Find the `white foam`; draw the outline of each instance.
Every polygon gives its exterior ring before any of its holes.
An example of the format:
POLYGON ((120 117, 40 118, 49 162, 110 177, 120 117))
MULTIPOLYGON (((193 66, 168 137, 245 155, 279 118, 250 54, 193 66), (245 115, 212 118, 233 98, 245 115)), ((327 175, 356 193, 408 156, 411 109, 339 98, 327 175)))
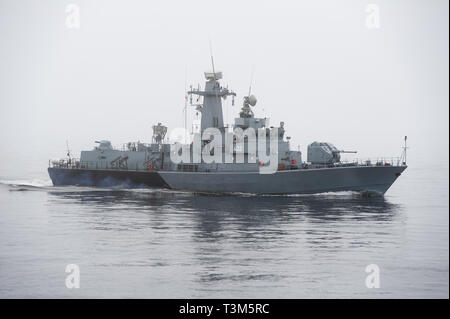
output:
POLYGON ((0 184, 11 186, 15 186, 34 187, 48 187, 53 185, 51 180, 49 179, 32 179, 28 180, 19 179, 15 180, 0 180, 0 184))

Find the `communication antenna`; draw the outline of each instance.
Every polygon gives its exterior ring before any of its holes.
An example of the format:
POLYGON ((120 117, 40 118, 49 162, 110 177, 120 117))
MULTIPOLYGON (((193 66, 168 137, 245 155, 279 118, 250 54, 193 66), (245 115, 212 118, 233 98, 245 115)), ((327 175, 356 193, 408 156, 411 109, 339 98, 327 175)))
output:
POLYGON ((226 100, 226 123, 227 121, 226 126, 228 131, 229 131, 230 125, 230 113, 229 100, 226 100))
MULTIPOLYGON (((200 91, 201 89, 201 87, 199 83, 198 82, 197 91, 200 91)), ((199 101, 201 96, 199 94, 196 100, 197 104, 199 101)))
POLYGON ((185 95, 184 112, 184 127, 185 135, 184 142, 186 145, 187 141, 186 138, 187 138, 186 134, 187 128, 187 104, 188 100, 187 89, 187 64, 185 67, 185 95))
POLYGON ((216 80, 215 68, 214 63, 212 48, 211 38, 210 40, 209 38, 209 44, 210 52, 212 67, 214 80, 216 80))
POLYGON ((70 160, 71 157, 71 152, 69 148, 68 140, 66 140, 66 143, 67 155, 70 160))
POLYGON ((407 136, 405 136, 404 139, 403 154, 403 165, 406 165, 407 155, 407 148, 408 150, 407 143, 407 136))
POLYGON ((251 94, 252 85, 253 81, 254 71, 255 68, 253 64, 252 67, 250 80, 249 91, 248 96, 252 95, 251 94))

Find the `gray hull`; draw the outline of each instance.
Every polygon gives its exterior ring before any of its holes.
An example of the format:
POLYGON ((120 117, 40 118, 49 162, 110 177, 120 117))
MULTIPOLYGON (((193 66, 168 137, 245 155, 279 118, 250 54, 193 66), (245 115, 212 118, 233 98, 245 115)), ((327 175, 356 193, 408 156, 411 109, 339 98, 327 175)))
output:
POLYGON ((278 171, 273 174, 260 174, 256 172, 201 172, 157 171, 99 170, 48 168, 49 173, 54 185, 112 186, 119 185, 132 188, 144 186, 168 188, 182 190, 208 192, 269 194, 309 194, 326 192, 353 191, 384 194, 406 168, 406 166, 356 166, 352 167, 321 168, 278 171))
POLYGON ((158 173, 153 171, 140 171, 124 170, 90 169, 52 168, 48 168, 48 172, 54 186, 74 185, 79 186, 90 186, 109 187, 120 186, 128 188, 151 187, 157 187, 168 188, 168 186, 162 179, 158 173))
POLYGON ((406 166, 356 166, 352 167, 309 169, 278 171, 273 174, 260 174, 256 172, 173 172, 160 171, 160 175, 170 188, 183 190, 213 192, 235 192, 265 194, 306 194, 342 191, 353 191, 384 194, 406 168, 406 166))

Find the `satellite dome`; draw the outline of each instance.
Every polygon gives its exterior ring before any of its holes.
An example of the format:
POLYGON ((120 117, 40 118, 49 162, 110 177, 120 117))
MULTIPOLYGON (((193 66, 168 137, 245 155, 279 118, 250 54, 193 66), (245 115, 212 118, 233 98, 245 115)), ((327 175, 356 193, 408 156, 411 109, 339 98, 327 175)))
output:
POLYGON ((257 102, 257 98, 253 95, 250 95, 248 98, 249 103, 251 106, 255 106, 257 102))

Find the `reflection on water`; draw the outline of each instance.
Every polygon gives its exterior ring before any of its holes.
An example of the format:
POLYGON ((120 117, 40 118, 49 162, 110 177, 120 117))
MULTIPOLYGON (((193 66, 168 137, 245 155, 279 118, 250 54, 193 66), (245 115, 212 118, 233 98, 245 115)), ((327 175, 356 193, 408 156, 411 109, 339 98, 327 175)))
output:
MULTIPOLYGON (((392 240, 392 224, 398 217, 401 207, 391 203, 383 197, 367 198, 355 193, 296 196, 268 196, 228 195, 180 192, 164 190, 61 190, 50 191, 49 202, 52 206, 73 204, 84 209, 75 213, 77 221, 86 227, 112 233, 123 238, 143 258, 133 261, 121 261, 123 265, 136 265, 152 267, 165 267, 174 271, 181 265, 185 276, 190 277, 198 297, 204 297, 211 293, 217 296, 218 291, 215 285, 220 284, 220 293, 238 294, 237 285, 247 284, 249 291, 263 287, 284 289, 297 279, 303 285, 316 285, 330 274, 329 264, 346 262, 352 263, 359 258, 358 253, 374 246, 381 246, 392 240), (118 231, 129 232, 127 236, 120 235, 118 231)), ((117 260, 107 264, 95 264, 99 266, 117 266, 117 260)))
MULTIPOLYGON (((321 223, 328 223, 351 219, 359 221, 374 222, 390 221, 401 208, 400 204, 392 204, 383 197, 366 198, 356 193, 329 194, 296 196, 272 196, 228 195, 180 192, 175 192, 163 190, 68 190, 50 191, 49 203, 69 203, 78 204, 104 211, 125 209, 128 213, 147 213, 152 222, 163 221, 166 214, 187 216, 195 222, 196 236, 203 238, 213 238, 227 226, 235 225, 237 230, 247 230, 253 228, 272 226, 280 226, 296 222, 321 223)), ((149 222, 149 227, 156 225, 149 222)), ((246 234, 251 236, 251 231, 246 234)))
MULTIPOLYGON (((69 263, 80 263, 84 277, 84 289, 78 292, 80 297, 250 297, 317 297, 356 296, 369 293, 364 285, 365 265, 374 262, 381 263, 393 261, 392 254, 397 255, 403 240, 400 226, 405 219, 402 206, 382 197, 367 198, 355 193, 328 194, 299 196, 264 196, 194 193, 155 189, 110 189, 71 187, 28 187, 24 185, 12 185, 4 196, 16 198, 15 204, 26 198, 23 208, 15 208, 16 213, 6 216, 20 228, 6 229, 3 247, 12 247, 19 242, 27 257, 41 273, 46 271, 48 287, 40 296, 66 296, 70 293, 59 285, 58 273, 69 263), (17 219, 17 210, 24 216, 17 219), (35 212, 28 209, 29 205, 33 205, 35 212), (17 229, 27 230, 18 234, 17 229)), ((17 260, 14 250, 3 250, 4 260, 17 260)), ((7 267, 11 273, 19 272, 16 265, 7 267)), ((36 285, 43 285, 38 276, 32 277, 36 285)), ((16 282, 7 282, 14 291, 16 282)))
MULTIPOLYGON (((252 196, 197 194, 159 190, 153 191, 101 190, 99 191, 66 191, 50 192, 50 203, 54 202, 68 204, 80 205, 93 209, 90 213, 84 215, 82 220, 90 226, 105 230, 136 229, 144 227, 159 230, 164 229, 168 230, 172 227, 174 231, 186 229, 192 232, 192 238, 213 243, 231 237, 246 244, 259 241, 268 245, 285 236, 295 235, 295 231, 301 231, 308 235, 314 235, 315 229, 333 234, 332 239, 338 239, 340 227, 356 223, 370 226, 379 223, 389 223, 401 209, 400 205, 390 203, 382 197, 367 198, 357 194, 328 194, 312 196, 252 196), (108 218, 108 212, 118 211, 125 219, 108 218)), ((318 239, 325 240, 326 236, 318 239)))

